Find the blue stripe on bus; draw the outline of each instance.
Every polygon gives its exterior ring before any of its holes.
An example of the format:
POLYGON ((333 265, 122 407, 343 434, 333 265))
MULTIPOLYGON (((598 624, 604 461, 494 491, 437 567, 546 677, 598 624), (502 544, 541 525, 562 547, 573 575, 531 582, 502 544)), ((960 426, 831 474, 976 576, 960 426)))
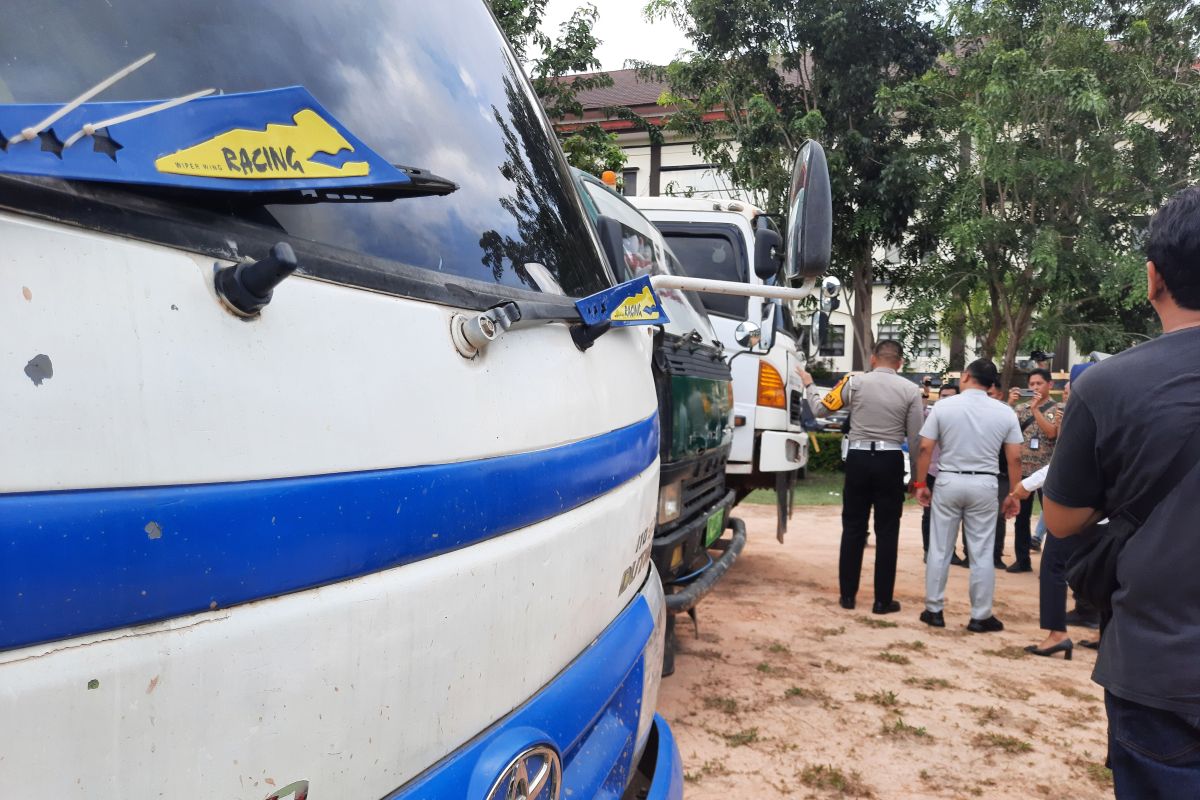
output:
POLYGON ((0 650, 184 615, 340 581, 442 554, 542 521, 591 501, 644 471, 657 457, 659 442, 657 415, 630 426, 592 438, 545 450, 453 464, 237 483, 0 495, 0 650))

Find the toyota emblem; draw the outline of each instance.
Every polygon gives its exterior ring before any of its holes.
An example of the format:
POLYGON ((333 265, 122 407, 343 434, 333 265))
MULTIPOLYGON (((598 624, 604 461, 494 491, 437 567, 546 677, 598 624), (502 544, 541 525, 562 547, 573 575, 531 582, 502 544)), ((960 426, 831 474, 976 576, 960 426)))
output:
POLYGON ((495 783, 487 796, 487 800, 560 800, 562 781, 562 766, 557 750, 547 745, 539 745, 526 750, 512 760, 495 783))

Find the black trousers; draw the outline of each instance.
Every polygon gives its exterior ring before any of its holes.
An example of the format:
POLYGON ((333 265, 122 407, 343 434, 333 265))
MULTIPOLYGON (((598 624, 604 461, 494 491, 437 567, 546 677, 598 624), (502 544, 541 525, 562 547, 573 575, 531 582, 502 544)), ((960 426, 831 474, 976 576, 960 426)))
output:
POLYGON ((1007 529, 1007 521, 1003 512, 1003 504, 1010 491, 1010 484, 1008 474, 1002 472, 998 478, 998 502, 1000 506, 997 517, 994 550, 994 562, 1002 561, 1007 529))
MULTIPOLYGON (((1023 565, 1031 565, 1030 549, 1031 545, 1031 521, 1034 498, 1032 494, 1021 502, 1020 510, 1014 524, 1014 547, 1016 562, 1023 565)), ((1041 489, 1036 494, 1041 500, 1041 489)))
POLYGON ((843 527, 839 563, 839 584, 842 597, 855 598, 859 589, 863 557, 871 512, 874 508, 874 532, 876 537, 874 587, 876 602, 888 604, 893 600, 900 522, 905 495, 904 476, 904 453, 900 451, 873 451, 850 450, 846 459, 842 520, 843 527))
POLYGON ((1068 561, 1082 543, 1082 537, 1076 536, 1061 539, 1047 534, 1040 565, 1039 585, 1040 627, 1045 630, 1063 632, 1067 630, 1066 622, 1067 588, 1066 569, 1068 561))

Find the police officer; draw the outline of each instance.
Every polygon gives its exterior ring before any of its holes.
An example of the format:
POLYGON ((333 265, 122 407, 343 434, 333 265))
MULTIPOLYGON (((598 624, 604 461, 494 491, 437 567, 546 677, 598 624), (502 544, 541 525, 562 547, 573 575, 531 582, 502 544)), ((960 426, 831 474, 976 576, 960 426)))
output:
POLYGON ((905 495, 903 442, 908 441, 910 457, 914 459, 919 447, 919 433, 925 418, 921 390, 913 383, 897 374, 903 363, 902 345, 893 340, 880 340, 873 350, 870 372, 843 378, 823 399, 814 387, 811 375, 798 369, 810 405, 819 417, 845 408, 850 410, 849 450, 846 457, 839 570, 840 605, 847 610, 855 607, 871 510, 874 507, 876 544, 873 614, 886 614, 900 611, 900 604, 893 599, 900 521, 905 495))

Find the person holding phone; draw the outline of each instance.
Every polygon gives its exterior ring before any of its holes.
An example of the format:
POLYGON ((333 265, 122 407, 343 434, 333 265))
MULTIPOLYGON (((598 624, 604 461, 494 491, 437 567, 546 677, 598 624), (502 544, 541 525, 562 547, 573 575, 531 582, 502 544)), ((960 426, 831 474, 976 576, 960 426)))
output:
MULTIPOLYGON (((1008 402, 1016 410, 1023 437, 1021 452, 1021 479, 1027 478, 1050 463, 1059 430, 1061 413, 1057 402, 1050 399, 1052 377, 1048 370, 1039 368, 1029 373, 1028 390, 1011 389, 1008 402), (1020 402, 1028 396, 1028 402, 1020 402)), ((1022 501, 1014 526, 1014 563, 1006 569, 1011 573, 1032 572, 1031 556, 1031 521, 1033 505, 1033 494, 1022 501)), ((1036 493, 1040 500, 1041 490, 1036 493)))

